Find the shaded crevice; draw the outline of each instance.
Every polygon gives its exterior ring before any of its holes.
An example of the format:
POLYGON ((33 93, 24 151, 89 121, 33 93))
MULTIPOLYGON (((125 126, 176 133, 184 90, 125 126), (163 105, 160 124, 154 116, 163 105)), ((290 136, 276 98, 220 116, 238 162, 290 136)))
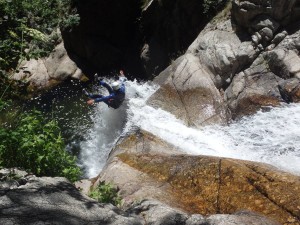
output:
POLYGON ((246 167, 255 173, 260 175, 267 179, 269 182, 274 182, 274 179, 270 178, 264 173, 259 172, 259 171, 254 168, 249 166, 250 165, 245 164, 246 167))

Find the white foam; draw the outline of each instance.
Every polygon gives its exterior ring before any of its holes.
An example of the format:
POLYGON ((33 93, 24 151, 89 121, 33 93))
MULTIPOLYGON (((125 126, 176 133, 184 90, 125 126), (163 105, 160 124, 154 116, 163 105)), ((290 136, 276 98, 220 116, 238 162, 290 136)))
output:
POLYGON ((89 130, 87 141, 83 142, 81 146, 82 151, 81 156, 81 160, 86 168, 88 168, 87 175, 90 177, 97 175, 101 170, 105 163, 108 154, 120 134, 128 131, 133 127, 139 127, 153 134, 178 147, 188 154, 201 155, 207 155, 227 157, 249 160, 268 163, 287 171, 300 175, 300 104, 292 104, 272 109, 268 112, 260 112, 250 117, 245 118, 228 126, 212 126, 201 129, 192 128, 185 126, 183 122, 177 119, 172 114, 160 109, 154 109, 153 107, 146 105, 146 101, 157 89, 157 87, 148 83, 139 84, 137 81, 132 82, 128 81, 126 85, 127 91, 127 101, 124 107, 118 110, 110 109, 103 103, 95 107, 93 115, 95 123, 93 127, 89 130))

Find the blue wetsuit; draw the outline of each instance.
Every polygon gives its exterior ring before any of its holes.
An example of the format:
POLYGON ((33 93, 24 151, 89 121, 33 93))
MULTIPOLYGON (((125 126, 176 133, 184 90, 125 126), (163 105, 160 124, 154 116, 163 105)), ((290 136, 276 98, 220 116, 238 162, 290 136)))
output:
POLYGON ((125 78, 123 79, 119 79, 119 82, 121 82, 121 87, 117 90, 113 90, 110 85, 109 86, 106 82, 102 81, 99 82, 100 85, 105 87, 108 90, 109 94, 108 96, 89 94, 89 97, 93 99, 94 99, 95 102, 102 102, 106 103, 109 107, 111 107, 115 109, 119 108, 123 102, 125 98, 125 86, 124 81, 127 79, 125 78))

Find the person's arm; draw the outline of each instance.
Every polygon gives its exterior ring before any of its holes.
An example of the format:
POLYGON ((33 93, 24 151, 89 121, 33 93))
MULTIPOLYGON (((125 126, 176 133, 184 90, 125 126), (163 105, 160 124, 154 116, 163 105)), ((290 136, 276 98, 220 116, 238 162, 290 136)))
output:
POLYGON ((115 97, 115 94, 113 93, 107 96, 105 96, 98 98, 91 99, 86 102, 90 105, 91 105, 95 103, 106 101, 110 99, 115 97))
POLYGON ((99 83, 99 84, 107 89, 110 94, 114 91, 113 90, 110 86, 110 85, 105 82, 101 80, 99 83))

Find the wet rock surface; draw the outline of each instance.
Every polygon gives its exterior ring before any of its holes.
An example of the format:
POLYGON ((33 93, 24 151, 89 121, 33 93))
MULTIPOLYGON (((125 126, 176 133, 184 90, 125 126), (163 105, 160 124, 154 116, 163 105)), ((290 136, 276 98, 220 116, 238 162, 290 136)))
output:
POLYGON ((208 216, 214 214, 232 214, 245 209, 250 211, 259 213, 282 224, 299 224, 300 218, 299 203, 300 181, 299 177, 276 169, 276 168, 266 164, 240 160, 205 156, 192 156, 175 153, 159 140, 159 145, 151 145, 158 142, 153 140, 153 136, 147 137, 147 132, 139 131, 144 137, 137 142, 132 138, 134 135, 124 139, 118 143, 106 166, 99 176, 99 180, 105 180, 113 183, 120 188, 120 193, 124 199, 124 207, 128 207, 133 203, 142 199, 148 199, 157 200, 175 208, 182 210, 190 214, 200 214, 204 216, 208 216), (161 153, 155 150, 155 146, 160 149, 161 153), (164 149, 160 148, 164 145, 164 149))

